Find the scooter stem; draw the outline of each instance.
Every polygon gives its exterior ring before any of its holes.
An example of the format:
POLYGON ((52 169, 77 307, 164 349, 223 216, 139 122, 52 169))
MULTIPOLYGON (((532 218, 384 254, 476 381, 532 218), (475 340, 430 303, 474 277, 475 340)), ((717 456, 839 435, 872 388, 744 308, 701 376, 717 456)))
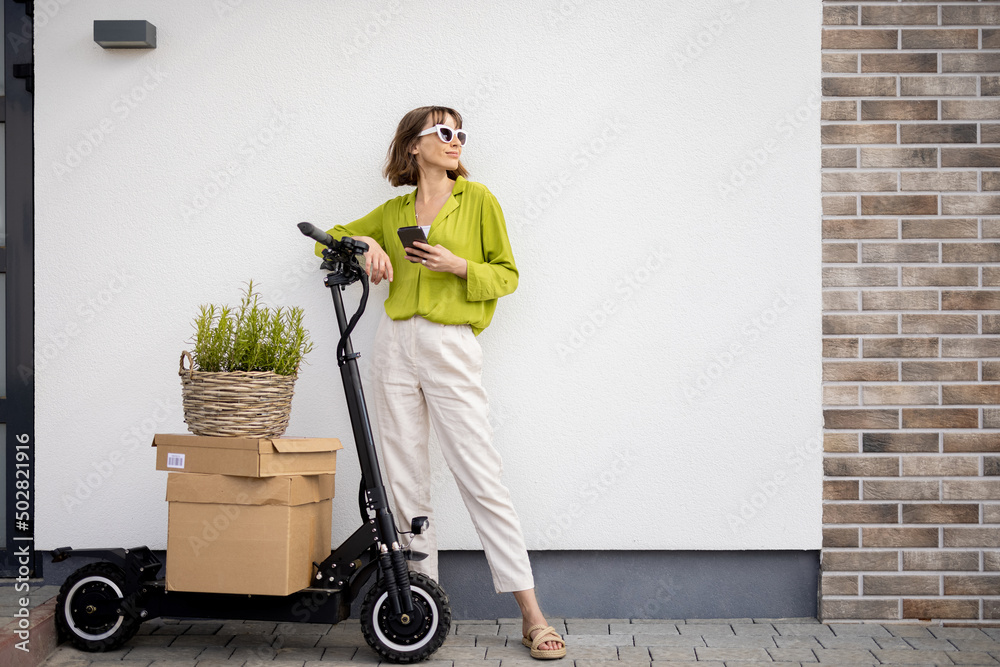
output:
MULTIPOLYGON (((393 547, 388 551, 389 559, 380 558, 380 569, 388 582, 395 582, 396 586, 389 589, 390 603, 395 613, 409 613, 413 610, 408 576, 397 582, 396 572, 406 569, 405 557, 396 540, 396 529, 381 475, 357 362, 358 355, 354 353, 350 337, 346 337, 345 348, 346 362, 341 365, 340 369, 367 498, 367 507, 375 512, 375 521, 378 538, 386 548, 393 547)), ((326 284, 331 291, 341 336, 347 330, 348 322, 344 309, 341 291, 344 286, 328 278, 326 284)), ((370 517, 363 513, 362 522, 370 521, 370 517)), ((368 280, 366 275, 361 280, 368 280)))

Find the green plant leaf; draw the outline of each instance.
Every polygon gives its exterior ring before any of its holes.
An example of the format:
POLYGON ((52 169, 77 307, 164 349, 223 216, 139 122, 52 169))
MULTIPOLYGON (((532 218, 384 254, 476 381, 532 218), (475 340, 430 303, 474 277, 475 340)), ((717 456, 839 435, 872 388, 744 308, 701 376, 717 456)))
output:
POLYGON ((203 305, 194 321, 195 334, 193 354, 195 369, 207 372, 268 371, 288 376, 297 372, 305 357, 313 348, 303 324, 305 312, 299 307, 271 309, 262 303, 260 294, 254 291, 254 282, 249 280, 238 307, 203 305))

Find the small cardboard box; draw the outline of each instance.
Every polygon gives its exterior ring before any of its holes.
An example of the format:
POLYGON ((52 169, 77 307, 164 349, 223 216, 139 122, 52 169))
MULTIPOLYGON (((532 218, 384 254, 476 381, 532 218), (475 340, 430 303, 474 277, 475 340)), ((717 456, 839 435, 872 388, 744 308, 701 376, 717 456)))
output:
POLYGON ((336 473, 336 451, 343 447, 337 438, 252 438, 200 436, 185 434, 155 434, 152 445, 157 448, 156 468, 163 471, 260 477, 283 475, 311 475, 336 473))
POLYGON ((171 473, 168 477, 166 498, 169 504, 166 585, 167 591, 190 591, 218 593, 270 595, 288 595, 312 585, 313 562, 322 562, 330 553, 334 475, 282 476, 261 479, 235 476, 171 473))

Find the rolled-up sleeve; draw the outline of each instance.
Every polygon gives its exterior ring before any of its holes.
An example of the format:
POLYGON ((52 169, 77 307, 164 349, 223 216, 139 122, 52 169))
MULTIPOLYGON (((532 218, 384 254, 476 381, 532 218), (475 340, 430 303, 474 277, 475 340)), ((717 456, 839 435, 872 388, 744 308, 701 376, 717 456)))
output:
MULTIPOLYGON (((364 236, 370 237, 384 247, 383 238, 383 221, 386 204, 382 204, 363 217, 345 225, 338 225, 326 232, 338 240, 345 236, 353 237, 364 236)), ((321 257, 324 246, 316 242, 315 254, 321 257)))
POLYGON ((508 237, 503 213, 498 202, 491 192, 485 192, 483 199, 481 215, 481 231, 484 262, 468 260, 467 275, 467 293, 466 298, 470 301, 482 301, 493 300, 514 292, 518 284, 518 274, 508 237))

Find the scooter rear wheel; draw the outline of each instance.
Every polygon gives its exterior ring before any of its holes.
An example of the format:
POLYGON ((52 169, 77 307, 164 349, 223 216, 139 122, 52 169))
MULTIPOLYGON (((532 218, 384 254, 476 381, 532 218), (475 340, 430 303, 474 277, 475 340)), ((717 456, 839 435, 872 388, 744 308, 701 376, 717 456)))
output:
POLYGON ((451 613, 448 597, 440 586, 426 575, 409 571, 413 611, 406 620, 394 617, 385 586, 381 583, 371 587, 362 604, 360 623, 364 637, 373 650, 391 663, 412 663, 424 660, 436 651, 444 641, 450 631, 451 613))
POLYGON ((141 623, 140 619, 131 614, 127 604, 121 603, 112 611, 101 611, 100 607, 107 609, 109 603, 124 597, 125 581, 124 573, 120 567, 106 562, 85 565, 70 575, 62 586, 58 595, 55 619, 59 635, 81 650, 92 652, 109 651, 119 647, 136 634, 141 623))

